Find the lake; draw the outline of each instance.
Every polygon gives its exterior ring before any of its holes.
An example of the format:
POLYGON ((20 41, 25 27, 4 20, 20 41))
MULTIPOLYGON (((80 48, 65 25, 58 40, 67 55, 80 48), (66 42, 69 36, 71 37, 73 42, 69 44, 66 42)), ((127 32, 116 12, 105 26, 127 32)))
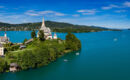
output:
MULTIPOLYGON (((28 70, 26 71, 22 71, 14 73, 8 72, 10 73, 6 73, 0 74, 0 80, 130 80, 130 31, 126 30, 122 31, 105 31, 101 32, 85 33, 73 33, 81 40, 82 46, 82 48, 80 52, 79 50, 80 55, 76 55, 77 52, 75 52, 67 54, 48 65, 47 66, 35 69, 28 70), (64 63, 64 59, 66 59, 69 61, 65 62, 64 63)), ((31 31, 8 31, 7 34, 12 42, 22 42, 25 38, 29 39, 31 31)), ((57 33, 58 37, 65 39, 66 33, 57 33)), ((4 31, 0 31, 0 35, 4 35, 4 31)))

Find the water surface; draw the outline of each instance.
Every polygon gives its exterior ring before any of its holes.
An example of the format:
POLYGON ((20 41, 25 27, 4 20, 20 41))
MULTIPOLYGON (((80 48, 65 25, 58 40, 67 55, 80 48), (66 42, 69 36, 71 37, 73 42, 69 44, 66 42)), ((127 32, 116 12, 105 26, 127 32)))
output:
MULTIPOLYGON (((29 71, 24 71, 13 73, 8 73, 0 74, 0 80, 130 80, 130 31, 107 31, 109 32, 104 31, 106 32, 102 32, 84 33, 75 33, 76 36, 80 39, 82 44, 82 48, 80 52, 80 55, 78 56, 75 54, 76 52, 71 53, 64 56, 58 59, 47 66, 36 69, 28 70, 29 71), (68 62, 64 62, 64 59, 68 59, 68 62)), ((9 31, 7 33, 10 38, 11 41, 14 42, 21 42, 25 39, 23 38, 30 38, 30 32, 32 31, 19 31, 21 32, 15 31, 9 31)), ((65 37, 66 33, 57 33, 59 38, 65 39, 65 37)), ((4 33, 5 32, 0 32, 0 35, 3 35, 4 33)))

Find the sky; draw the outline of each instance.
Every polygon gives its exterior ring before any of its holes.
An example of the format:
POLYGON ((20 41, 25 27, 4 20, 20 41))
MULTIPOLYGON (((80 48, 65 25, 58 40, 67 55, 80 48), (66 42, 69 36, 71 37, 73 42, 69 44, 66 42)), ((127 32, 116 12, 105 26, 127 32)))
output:
POLYGON ((130 0, 0 0, 0 22, 3 22, 15 24, 33 22, 41 22, 43 17, 44 17, 46 21, 49 20, 49 21, 64 22, 81 25, 98 26, 109 28, 124 29, 130 28, 130 0))

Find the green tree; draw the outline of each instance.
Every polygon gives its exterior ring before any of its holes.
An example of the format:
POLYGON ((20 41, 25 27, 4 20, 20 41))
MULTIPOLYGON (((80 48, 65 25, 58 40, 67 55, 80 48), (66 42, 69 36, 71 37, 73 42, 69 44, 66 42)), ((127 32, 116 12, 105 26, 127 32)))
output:
POLYGON ((40 41, 44 41, 45 40, 44 36, 44 32, 41 30, 39 30, 39 39, 40 41))
POLYGON ((34 30, 31 32, 31 37, 34 38, 36 38, 36 34, 34 30))
POLYGON ((49 51, 49 57, 51 58, 48 58, 52 61, 56 59, 56 53, 54 49, 53 48, 49 48, 48 53, 49 51))
POLYGON ((7 65, 6 61, 2 58, 0 58, 0 72, 4 72, 7 66, 7 65))
POLYGON ((69 32, 68 33, 66 36, 66 49, 77 50, 81 48, 81 43, 79 39, 73 34, 69 32))
POLYGON ((36 62, 34 54, 31 52, 33 51, 27 50, 25 51, 21 54, 19 52, 18 57, 17 59, 18 63, 23 70, 31 68, 34 68, 35 66, 35 62, 36 64, 35 60, 36 62))

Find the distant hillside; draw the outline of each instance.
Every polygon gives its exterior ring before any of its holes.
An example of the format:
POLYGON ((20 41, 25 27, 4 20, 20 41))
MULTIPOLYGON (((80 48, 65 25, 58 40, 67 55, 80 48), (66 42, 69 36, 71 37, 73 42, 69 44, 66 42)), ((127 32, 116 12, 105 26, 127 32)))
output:
MULTIPOLYGON (((49 27, 53 30, 51 31, 60 32, 69 32, 67 31, 72 32, 93 32, 100 31, 109 30, 113 30, 111 29, 104 28, 92 26, 79 25, 75 25, 67 23, 60 22, 46 21, 45 23, 47 27, 49 27)), ((16 24, 14 24, 4 23, 0 22, 0 30, 3 31, 12 31, 16 30, 14 31, 27 30, 38 30, 40 27, 42 23, 41 22, 31 23, 16 24)))

